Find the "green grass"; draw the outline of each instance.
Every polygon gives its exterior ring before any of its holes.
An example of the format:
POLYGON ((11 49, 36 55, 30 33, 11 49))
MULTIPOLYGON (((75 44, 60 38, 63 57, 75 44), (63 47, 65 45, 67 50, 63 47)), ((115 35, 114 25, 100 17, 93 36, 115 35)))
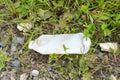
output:
POLYGON ((120 37, 120 0, 52 0, 54 1, 46 0, 0 0, 0 6, 4 6, 6 10, 4 12, 0 12, 0 25, 7 24, 7 25, 16 24, 23 22, 29 22, 33 24, 34 25, 32 29, 27 32, 24 32, 23 35, 27 37, 28 40, 26 42, 23 46, 23 48, 26 48, 30 40, 34 39, 41 35, 42 34, 56 34, 73 33, 82 32, 84 33, 86 37, 90 37, 92 41, 91 51, 90 49, 89 53, 91 54, 83 55, 84 56, 78 55, 50 55, 50 61, 55 60, 53 59, 58 60, 57 66, 58 70, 63 77, 64 79, 66 75, 69 75, 71 79, 73 79, 77 80, 79 75, 83 74, 87 74, 86 76, 88 75, 88 71, 95 66, 91 63, 95 63, 92 61, 86 60, 85 57, 92 55, 93 51, 97 48, 99 43, 102 42, 106 42, 106 37, 109 37, 109 41, 113 42, 117 42, 120 43, 119 39, 120 37), (61 65, 61 61, 65 60, 69 60, 68 64, 69 66, 65 68, 60 66, 61 65), (71 67, 73 69, 70 71, 71 67))

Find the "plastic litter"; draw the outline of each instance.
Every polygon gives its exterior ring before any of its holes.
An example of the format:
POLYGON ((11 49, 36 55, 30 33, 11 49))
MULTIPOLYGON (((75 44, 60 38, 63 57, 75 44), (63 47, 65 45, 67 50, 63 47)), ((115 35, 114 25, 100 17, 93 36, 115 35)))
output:
POLYGON ((100 43, 100 46, 102 51, 106 51, 111 52, 111 49, 115 51, 117 51, 118 48, 118 44, 116 43, 112 43, 108 42, 106 43, 100 43))
POLYGON ((87 53, 89 49, 91 44, 91 40, 90 39, 85 37, 83 34, 84 33, 78 33, 74 34, 64 34, 48 35, 43 35, 32 41, 31 40, 28 46, 29 49, 32 49, 42 54, 53 54, 51 53, 60 54, 82 54, 87 53))
POLYGON ((21 31, 25 32, 31 29, 32 28, 32 24, 30 23, 21 23, 17 25, 17 29, 20 31, 21 31))

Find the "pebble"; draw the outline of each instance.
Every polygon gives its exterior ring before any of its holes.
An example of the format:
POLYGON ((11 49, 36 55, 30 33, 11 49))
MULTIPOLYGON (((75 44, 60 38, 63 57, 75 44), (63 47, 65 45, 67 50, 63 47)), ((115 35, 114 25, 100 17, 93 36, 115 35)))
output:
POLYGON ((66 60, 62 62, 62 66, 65 67, 67 66, 68 62, 67 60, 66 60))
POLYGON ((100 52, 99 51, 98 56, 101 60, 102 59, 104 58, 104 53, 100 52))
POLYGON ((32 70, 31 75, 32 73, 32 80, 38 80, 39 72, 38 70, 32 70))
POLYGON ((17 45, 20 44, 22 45, 23 43, 24 45, 25 37, 19 37, 15 36, 12 41, 11 48, 11 52, 13 52, 17 51, 17 45))
POLYGON ((0 80, 9 80, 10 79, 6 72, 2 72, 0 76, 0 80))
POLYGON ((2 76, 0 79, 1 80, 10 80, 9 76, 5 75, 7 76, 2 76))
POLYGON ((22 44, 20 45, 24 44, 25 38, 23 37, 17 37, 16 40, 16 42, 22 44))
POLYGON ((39 75, 39 71, 37 70, 32 70, 31 74, 33 75, 31 76, 38 76, 39 75))
POLYGON ((15 78, 15 73, 11 71, 12 72, 2 72, 0 76, 0 80, 15 80, 14 76, 15 78))
POLYGON ((19 54, 13 54, 12 57, 13 59, 17 59, 19 56, 19 54))
POLYGON ((17 45, 16 45, 12 43, 11 46, 11 52, 15 52, 17 49, 17 45))
POLYGON ((16 60, 12 61, 11 60, 11 65, 9 66, 13 67, 17 67, 16 68, 20 67, 20 61, 16 60))
POLYGON ((5 48, 6 46, 7 45, 1 42, 0 43, 0 47, 5 48))
POLYGON ((24 75, 23 73, 20 77, 20 80, 27 80, 28 76, 25 72, 24 75))

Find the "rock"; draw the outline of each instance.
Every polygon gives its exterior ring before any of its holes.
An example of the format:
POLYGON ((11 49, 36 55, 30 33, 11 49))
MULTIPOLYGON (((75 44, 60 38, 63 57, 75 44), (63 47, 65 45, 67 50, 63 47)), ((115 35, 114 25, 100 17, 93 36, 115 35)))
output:
POLYGON ((1 77, 0 80, 10 80, 9 76, 6 75, 6 76, 1 77))
POLYGON ((17 45, 16 45, 12 43, 11 46, 11 52, 15 52, 17 49, 17 45))
POLYGON ((18 43, 22 45, 24 42, 25 37, 24 39, 24 37, 20 37, 14 36, 13 41, 12 39, 11 50, 13 52, 17 50, 17 47, 18 43))
POLYGON ((8 77, 7 72, 2 72, 0 76, 0 80, 10 80, 9 75, 8 77))
POLYGON ((15 61, 11 61, 10 67, 11 66, 12 67, 16 67, 16 68, 20 67, 20 61, 16 60, 15 61))
POLYGON ((0 76, 0 80, 15 80, 15 73, 11 71, 9 72, 2 72, 2 74, 0 76))
POLYGON ((25 39, 24 37, 17 37, 16 40, 16 42, 21 44, 22 45, 24 43, 25 39))
POLYGON ((101 60, 102 59, 104 58, 104 53, 100 52, 99 51, 98 56, 101 60))
POLYGON ((28 76, 25 72, 24 75, 23 73, 20 77, 20 80, 27 80, 28 76))
POLYGON ((20 31, 21 31, 25 32, 31 29, 32 28, 32 24, 30 23, 21 23, 17 25, 17 29, 20 31))
POLYGON ((38 76, 39 75, 39 71, 37 70, 32 70, 31 74, 33 75, 31 76, 38 76))
POLYGON ((32 73, 32 80, 38 80, 39 72, 38 70, 32 70, 31 75, 32 73))
POLYGON ((13 40, 12 41, 11 48, 11 52, 13 52, 17 51, 17 47, 19 43, 20 44, 23 45, 25 40, 25 38, 24 37, 20 37, 14 36, 13 40))
POLYGON ((63 61, 62 62, 62 66, 65 67, 67 66, 68 62, 67 60, 63 61))
POLYGON ((1 42, 0 43, 0 47, 5 48, 6 46, 7 45, 1 42))
POLYGON ((13 59, 17 59, 19 56, 19 54, 13 54, 12 57, 13 59))

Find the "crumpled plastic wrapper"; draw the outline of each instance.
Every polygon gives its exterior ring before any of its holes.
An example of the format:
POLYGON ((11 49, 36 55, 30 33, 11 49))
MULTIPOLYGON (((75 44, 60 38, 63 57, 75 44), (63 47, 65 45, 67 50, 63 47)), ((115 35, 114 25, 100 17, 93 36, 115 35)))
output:
POLYGON ((39 53, 44 54, 53 54, 51 53, 60 54, 82 54, 87 53, 90 48, 91 42, 91 40, 90 39, 85 37, 83 34, 84 33, 78 33, 74 34, 64 34, 48 35, 43 35, 32 41, 31 40, 28 46, 29 49, 32 49, 39 53))
POLYGON ((114 52, 117 51, 118 48, 118 44, 116 43, 112 43, 109 42, 105 43, 100 43, 100 46, 102 51, 106 51, 111 52, 111 48, 114 52))

